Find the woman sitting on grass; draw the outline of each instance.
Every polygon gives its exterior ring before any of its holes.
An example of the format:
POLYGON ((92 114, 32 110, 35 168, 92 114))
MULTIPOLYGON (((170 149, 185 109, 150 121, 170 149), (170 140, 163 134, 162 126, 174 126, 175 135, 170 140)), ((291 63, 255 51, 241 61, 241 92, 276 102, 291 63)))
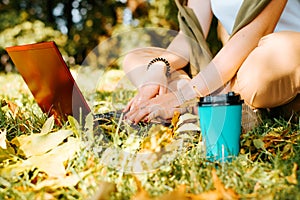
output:
POLYGON ((128 104, 124 111, 128 113, 124 116, 132 122, 137 123, 142 120, 150 121, 158 117, 168 119, 172 117, 175 110, 183 113, 189 110, 186 106, 189 100, 209 95, 233 91, 240 94, 246 104, 252 108, 280 108, 290 115, 294 111, 300 111, 300 98, 298 94, 300 87, 300 2, 296 0, 223 0, 189 0, 186 8, 178 2, 180 26, 181 30, 171 43, 167 49, 151 48, 138 49, 131 52, 124 59, 124 69, 132 81, 138 88, 138 93, 128 104), (208 49, 201 41, 205 41, 209 31, 213 14, 224 27, 223 31, 229 35, 222 34, 223 48, 210 61, 208 49), (185 70, 188 63, 191 71, 195 68, 197 73, 191 79, 185 70))

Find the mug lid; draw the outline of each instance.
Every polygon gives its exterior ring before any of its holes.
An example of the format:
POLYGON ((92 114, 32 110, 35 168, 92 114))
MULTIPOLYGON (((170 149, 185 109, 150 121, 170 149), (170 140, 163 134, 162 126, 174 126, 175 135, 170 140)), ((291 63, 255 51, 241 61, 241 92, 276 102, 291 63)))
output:
POLYGON ((214 96, 209 96, 201 97, 199 102, 198 105, 201 106, 205 106, 210 105, 214 106, 219 105, 240 105, 244 103, 245 102, 241 99, 240 95, 233 92, 229 92, 226 94, 222 94, 214 96))

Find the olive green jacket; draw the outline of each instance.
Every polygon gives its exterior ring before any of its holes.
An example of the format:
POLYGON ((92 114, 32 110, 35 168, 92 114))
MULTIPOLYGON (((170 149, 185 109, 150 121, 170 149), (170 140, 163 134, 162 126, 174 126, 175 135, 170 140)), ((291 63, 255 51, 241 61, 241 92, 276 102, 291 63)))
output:
MULTIPOLYGON (((190 71, 191 75, 195 75, 204 67, 211 61, 212 57, 210 50, 203 34, 203 32, 199 22, 195 14, 192 9, 187 7, 185 2, 180 2, 179 0, 175 0, 178 8, 178 17, 180 30, 186 35, 190 43, 190 67, 191 67, 190 71)), ((239 11, 236 19, 234 25, 231 36, 235 34, 236 32, 249 23, 266 7, 271 0, 244 0, 242 5, 239 11)))

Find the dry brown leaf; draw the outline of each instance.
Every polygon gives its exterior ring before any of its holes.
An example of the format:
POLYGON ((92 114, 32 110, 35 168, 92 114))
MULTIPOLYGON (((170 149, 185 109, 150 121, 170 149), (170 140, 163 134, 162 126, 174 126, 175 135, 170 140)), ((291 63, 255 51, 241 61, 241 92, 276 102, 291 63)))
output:
POLYGON ((190 198, 189 198, 185 191, 186 191, 186 186, 184 185, 180 185, 179 187, 174 190, 163 195, 154 199, 159 200, 194 200, 190 198))
POLYGON ((291 175, 286 177, 286 179, 290 184, 294 184, 296 185, 298 184, 297 173, 298 166, 297 163, 294 163, 292 171, 292 174, 291 175))
POLYGON ((211 190, 211 191, 204 192, 200 194, 197 195, 193 194, 189 194, 186 196, 188 196, 190 200, 220 200, 223 198, 221 197, 219 192, 215 190, 211 190))
POLYGON ((151 198, 148 192, 143 189, 139 180, 135 177, 134 178, 135 181, 137 185, 137 193, 133 196, 132 196, 131 200, 235 200, 240 198, 238 194, 233 190, 229 188, 230 189, 226 189, 224 185, 218 177, 214 168, 212 171, 213 181, 215 188, 215 190, 211 190, 200 194, 194 194, 186 193, 186 187, 185 185, 181 185, 177 188, 170 192, 164 194, 158 197, 151 198))
POLYGON ((16 116, 19 110, 19 107, 17 106, 18 105, 10 101, 6 101, 6 103, 9 109, 13 114, 14 118, 16 116))
POLYGON ((108 200, 110 199, 110 195, 111 193, 116 191, 116 185, 115 183, 107 182, 104 181, 104 182, 99 183, 98 186, 98 190, 97 190, 95 195, 94 196, 91 200, 108 200))
POLYGON ((131 200, 150 200, 152 199, 147 191, 145 190, 144 189, 141 184, 141 182, 136 178, 138 177, 133 176, 135 177, 133 177, 137 187, 137 190, 136 194, 131 197, 131 200))
POLYGON ((230 188, 226 189, 224 185, 218 177, 216 173, 216 171, 214 168, 212 171, 212 176, 214 184, 215 187, 217 192, 219 192, 221 197, 223 198, 221 199, 239 199, 239 195, 232 189, 230 188))
POLYGON ((198 194, 189 194, 185 195, 188 196, 190 200, 232 200, 239 199, 239 196, 231 189, 226 189, 224 185, 218 177, 214 168, 212 171, 212 177, 215 189, 216 190, 212 190, 198 194))

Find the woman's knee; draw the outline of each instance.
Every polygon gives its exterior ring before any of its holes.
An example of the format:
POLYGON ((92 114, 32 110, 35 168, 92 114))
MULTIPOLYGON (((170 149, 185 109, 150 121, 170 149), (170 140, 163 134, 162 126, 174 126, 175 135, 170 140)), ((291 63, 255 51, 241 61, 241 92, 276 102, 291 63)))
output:
POLYGON ((272 107, 280 105, 287 102, 297 94, 300 80, 297 78, 300 73, 300 60, 299 55, 300 51, 299 44, 300 35, 289 32, 281 32, 279 33, 273 33, 262 38, 259 43, 257 48, 254 49, 243 64, 237 74, 237 80, 239 91, 244 97, 246 102, 247 102, 254 107, 272 107))
POLYGON ((289 31, 280 31, 282 32, 277 32, 271 33, 261 38, 259 42, 258 46, 267 45, 265 46, 270 46, 275 47, 273 46, 278 46, 280 47, 281 45, 286 46, 294 46, 295 44, 299 45, 300 45, 299 40, 300 34, 299 32, 289 31), (298 40, 298 44, 297 43, 298 40))

